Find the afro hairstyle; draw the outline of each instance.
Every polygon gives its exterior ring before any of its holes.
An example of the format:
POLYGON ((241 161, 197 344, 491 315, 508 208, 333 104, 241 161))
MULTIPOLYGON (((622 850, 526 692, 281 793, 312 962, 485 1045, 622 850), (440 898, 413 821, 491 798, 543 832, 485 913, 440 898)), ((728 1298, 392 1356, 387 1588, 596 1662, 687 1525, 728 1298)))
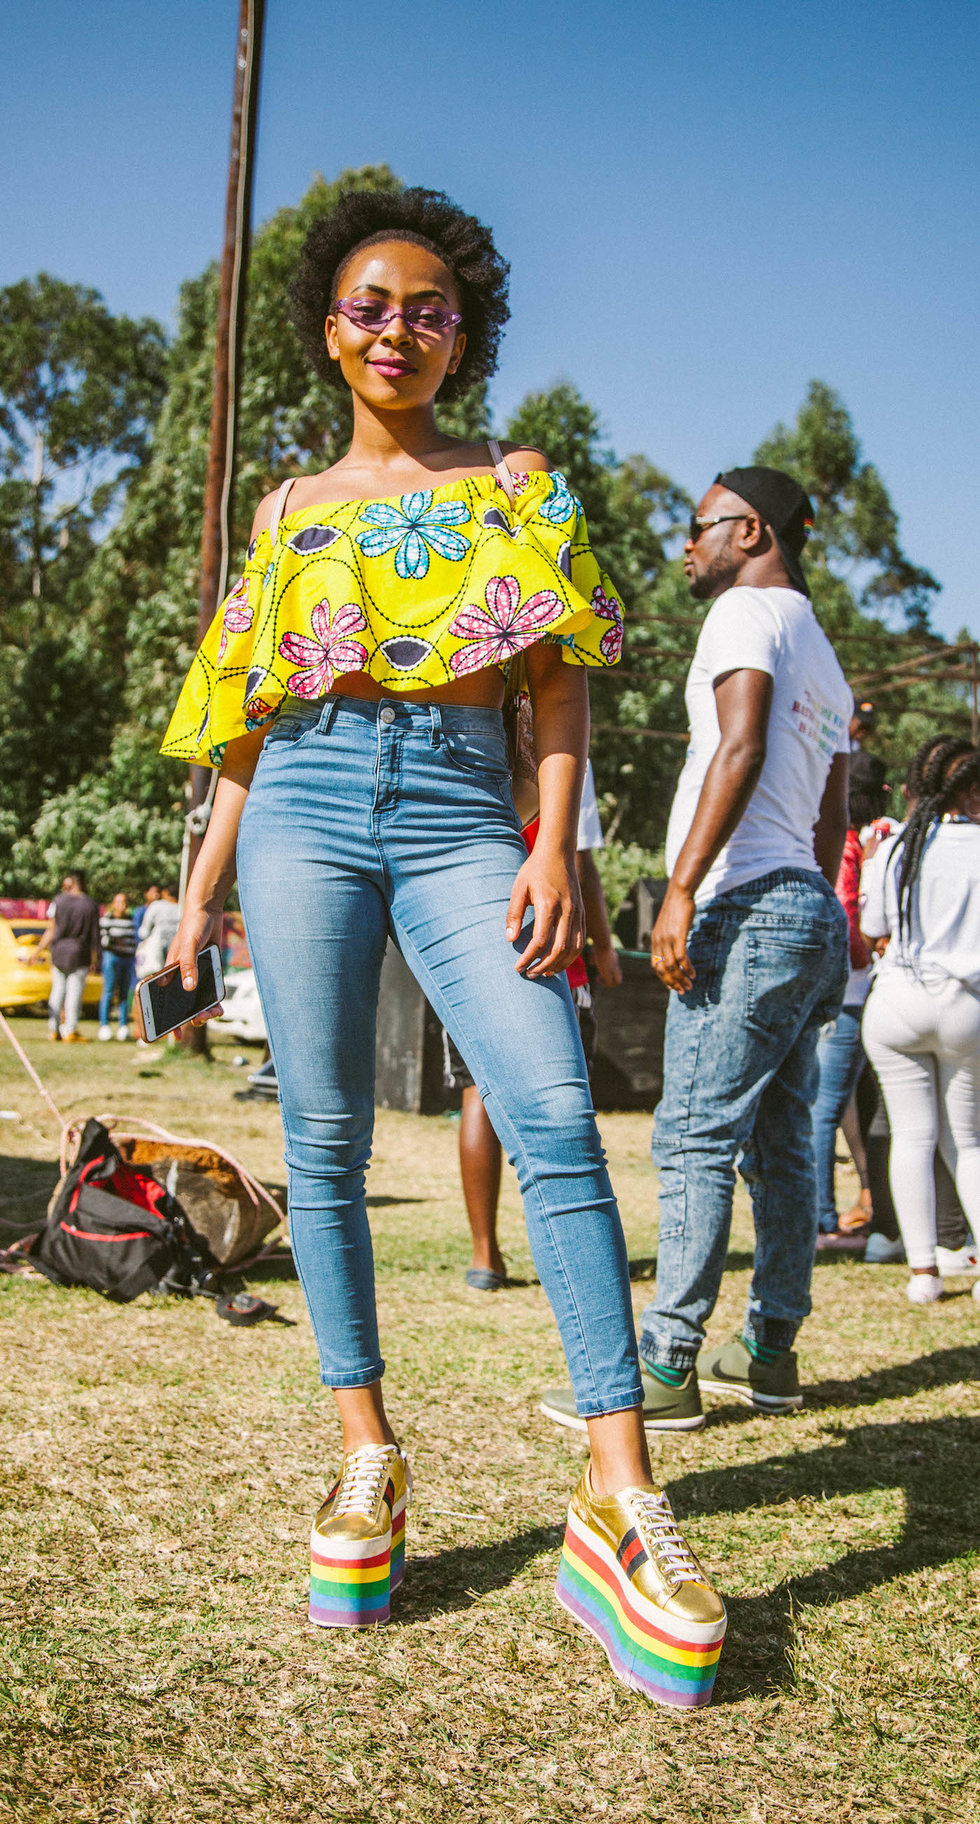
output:
POLYGON ((394 192, 362 190, 342 192, 332 212, 316 221, 306 237, 290 290, 293 320, 303 351, 320 377, 338 389, 346 385, 337 363, 329 359, 324 336, 325 319, 336 302, 336 285, 346 260, 364 243, 389 237, 410 241, 435 253, 451 271, 459 287, 466 345, 458 370, 444 379, 439 397, 448 401, 459 397, 471 386, 490 377, 496 368, 500 336, 508 318, 508 264, 497 252, 489 230, 441 192, 417 187, 394 192))

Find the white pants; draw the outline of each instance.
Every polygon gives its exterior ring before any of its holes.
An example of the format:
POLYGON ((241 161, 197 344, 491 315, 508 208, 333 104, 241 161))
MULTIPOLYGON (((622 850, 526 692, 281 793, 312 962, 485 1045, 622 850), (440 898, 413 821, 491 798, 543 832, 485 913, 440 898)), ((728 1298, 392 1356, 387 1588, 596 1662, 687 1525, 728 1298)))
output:
POLYGON ((48 1004, 50 1017, 49 1022, 53 1030, 57 1030, 60 1017, 64 1008, 63 1030, 66 1034, 75 1032, 82 1004, 83 992, 88 972, 87 967, 66 973, 51 965, 52 984, 48 1004))
POLYGON ((866 1007, 861 1031, 865 1049, 880 1080, 891 1129, 889 1176, 897 1216, 910 1267, 922 1269, 935 1266, 936 1225, 933 1162, 937 1144, 952 1177, 975 1238, 980 1239, 980 999, 952 978, 926 985, 905 970, 888 971, 875 983, 866 1007))

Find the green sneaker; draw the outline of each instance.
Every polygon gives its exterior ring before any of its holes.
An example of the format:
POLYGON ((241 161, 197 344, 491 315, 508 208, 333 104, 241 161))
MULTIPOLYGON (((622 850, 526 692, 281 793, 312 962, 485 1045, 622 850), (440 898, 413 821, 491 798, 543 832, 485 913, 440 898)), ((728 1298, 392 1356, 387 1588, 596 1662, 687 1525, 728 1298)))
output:
POLYGON ((696 1370, 692 1368, 681 1385, 677 1387, 667 1386, 655 1376, 641 1371, 643 1394, 643 1417, 645 1430, 688 1431, 702 1428, 705 1422, 696 1370))
MULTIPOLYGON (((697 1376, 693 1368, 679 1388, 668 1387, 647 1373, 641 1373, 643 1393, 643 1419, 645 1428, 651 1430, 684 1431, 702 1428, 705 1421, 699 1393, 697 1376)), ((578 1415, 572 1388, 551 1389, 542 1396, 539 1409, 556 1423, 584 1433, 587 1429, 587 1421, 578 1415)))
POLYGON ((722 1397, 731 1396, 765 1412, 776 1413, 802 1407, 803 1394, 799 1383, 795 1351, 787 1350, 781 1352, 774 1363, 766 1365, 754 1359, 741 1336, 736 1336, 730 1343, 701 1355, 698 1364, 698 1380, 702 1390, 722 1397))

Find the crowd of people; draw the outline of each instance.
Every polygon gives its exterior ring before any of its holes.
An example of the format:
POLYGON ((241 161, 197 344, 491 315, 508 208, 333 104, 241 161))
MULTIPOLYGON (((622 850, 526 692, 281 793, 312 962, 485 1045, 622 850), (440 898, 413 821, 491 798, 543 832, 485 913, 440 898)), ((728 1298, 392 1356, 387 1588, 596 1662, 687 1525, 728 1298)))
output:
POLYGON ((102 975, 98 1036, 103 1042, 113 1039, 112 1012, 115 1007, 117 1040, 129 1040, 133 992, 137 981, 163 968, 179 924, 178 894, 175 886, 148 885, 142 903, 132 910, 125 891, 115 893, 103 913, 87 891, 85 871, 75 868, 65 874, 61 891, 50 904, 47 924, 30 959, 35 964, 49 957, 52 981, 48 1004, 49 1037, 56 1042, 83 1043, 87 1037, 79 1028, 85 982, 90 972, 102 975))
MULTIPOLYGON (((534 1260, 560 1329, 571 1382, 544 1395, 544 1412, 588 1435, 589 1459, 570 1503, 556 1592, 628 1686, 673 1706, 708 1702, 727 1625, 725 1604, 652 1479, 646 1432, 700 1428, 705 1394, 778 1415, 804 1400, 794 1343, 807 1315, 818 1231, 837 1232, 832 1148, 866 1045, 892 1126, 893 1198, 916 1303, 939 1296, 932 1156, 938 1143, 974 1232, 980 1223, 978 1134, 980 755, 968 743, 940 741, 924 763, 909 820, 861 868, 868 781, 848 768, 862 718, 813 609, 802 559, 813 505, 792 477, 760 465, 720 472, 690 519, 683 562, 693 599, 709 604, 687 681, 690 744, 666 840, 670 880, 652 937, 651 963, 669 992, 663 1092, 653 1128, 660 1208, 656 1291, 635 1334, 625 1242, 592 1107, 586 1053, 593 1029, 583 954, 587 908, 600 979, 613 986, 619 970, 582 820, 589 731, 586 667, 614 665, 622 647, 622 603, 594 558, 580 501, 542 450, 453 437, 439 428, 434 407, 491 375, 506 314, 507 271, 486 228, 437 192, 347 192, 307 236, 292 284, 293 322, 314 372, 351 403, 351 448, 325 472, 291 477, 257 506, 244 571, 221 606, 183 687, 162 751, 219 770, 211 817, 180 913, 165 893, 144 912, 139 944, 156 940, 191 989, 235 875, 279 1084, 294 1255, 342 1433, 341 1466, 311 1526, 310 1620, 328 1628, 384 1623, 404 1571, 410 1464, 386 1412, 365 1187, 373 1124, 375 1023, 382 955, 392 937, 445 1025, 449 1069, 465 1082, 462 1163, 474 1245, 471 1285, 492 1292, 506 1278, 494 1228, 501 1145, 517 1169, 534 1260), (736 1170, 750 1188, 757 1246, 744 1323, 732 1340, 705 1346, 726 1260, 736 1170), (536 803, 518 816, 510 778, 530 739, 531 711, 536 803), (864 1011, 871 948, 884 949, 864 1011)), ((65 988, 100 940, 75 882, 55 906, 65 988)), ((132 934, 121 895, 106 914, 104 1028, 132 969, 132 934)))

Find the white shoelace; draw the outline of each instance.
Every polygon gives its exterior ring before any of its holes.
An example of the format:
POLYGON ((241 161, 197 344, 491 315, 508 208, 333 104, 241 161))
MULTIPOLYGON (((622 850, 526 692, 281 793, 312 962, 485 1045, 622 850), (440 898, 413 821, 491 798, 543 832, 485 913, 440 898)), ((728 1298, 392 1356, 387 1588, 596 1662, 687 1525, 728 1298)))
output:
POLYGON ((366 1514, 372 1513, 383 1491, 395 1452, 392 1446, 365 1446, 347 1455, 343 1461, 341 1479, 335 1500, 334 1512, 338 1515, 351 1512, 366 1514))
POLYGON ((630 1494, 629 1507, 637 1523, 637 1527, 645 1546, 660 1562, 668 1573, 680 1581, 703 1581, 703 1573, 679 1529, 666 1495, 638 1489, 630 1494))

